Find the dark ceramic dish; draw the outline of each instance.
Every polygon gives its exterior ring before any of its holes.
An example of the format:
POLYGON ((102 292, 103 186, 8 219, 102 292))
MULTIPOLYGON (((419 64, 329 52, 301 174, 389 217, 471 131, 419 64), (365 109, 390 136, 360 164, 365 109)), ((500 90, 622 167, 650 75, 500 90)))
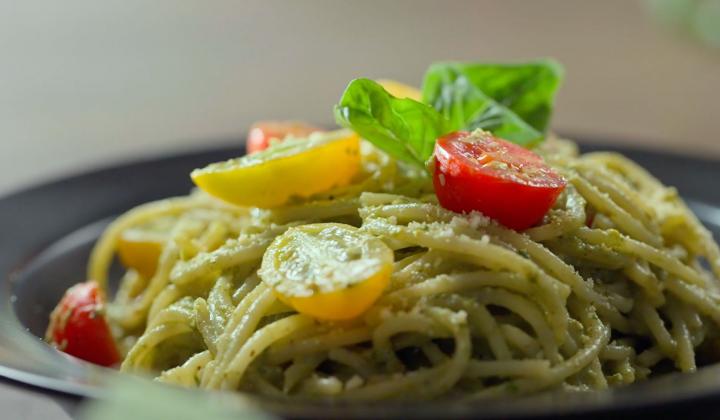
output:
MULTIPOLYGON (((40 340, 46 327, 49 313, 69 285, 84 279, 85 262, 90 248, 105 225, 116 215, 140 203, 164 197, 187 194, 191 186, 188 174, 192 169, 211 162, 239 155, 243 146, 235 146, 157 159, 145 160, 66 178, 0 198, 0 371, 0 375, 10 380, 76 396, 78 402, 83 397, 103 397, 104 384, 117 373, 82 362, 56 352, 40 340)), ((425 403, 382 403, 355 405, 297 402, 286 402, 251 396, 261 407, 283 416, 318 418, 437 418, 441 417, 508 418, 604 417, 621 415, 680 414, 702 413, 705 418, 716 418, 720 413, 720 365, 702 368, 697 374, 671 374, 625 388, 586 394, 545 393, 537 396, 471 403, 440 401, 425 403)), ((715 183, 720 177, 720 162, 622 148, 622 152, 638 162, 666 183, 677 187, 704 223, 720 238, 720 190, 715 183)), ((592 149, 591 143, 584 143, 586 151, 592 149)))

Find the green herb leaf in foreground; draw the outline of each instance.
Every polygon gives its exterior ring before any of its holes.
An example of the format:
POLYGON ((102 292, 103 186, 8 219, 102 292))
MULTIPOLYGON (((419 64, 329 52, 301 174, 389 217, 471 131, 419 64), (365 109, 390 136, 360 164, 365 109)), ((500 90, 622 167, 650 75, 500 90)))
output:
POLYGON ((436 139, 452 130, 446 119, 431 106, 409 99, 400 99, 390 95, 380 84, 368 79, 355 79, 349 84, 335 109, 335 117, 338 124, 351 129, 395 158, 422 167, 432 155, 436 139))
POLYGON ((453 130, 464 129, 471 130, 479 128, 489 131, 497 136, 524 146, 533 146, 543 139, 552 111, 555 95, 563 74, 561 65, 549 59, 525 64, 439 63, 432 65, 426 74, 423 86, 424 101, 430 104, 449 120, 453 130))
POLYGON ((151 420, 162 419, 185 420, 211 419, 216 420, 271 420, 277 418, 263 411, 243 395, 215 393, 202 393, 195 390, 174 387, 133 377, 113 376, 101 398, 85 400, 78 417, 84 420, 151 420))

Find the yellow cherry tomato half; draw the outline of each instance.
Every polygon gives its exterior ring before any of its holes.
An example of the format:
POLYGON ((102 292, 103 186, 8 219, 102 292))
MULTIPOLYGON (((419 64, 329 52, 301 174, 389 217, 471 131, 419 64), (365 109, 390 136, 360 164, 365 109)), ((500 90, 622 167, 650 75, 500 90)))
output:
POLYGON ((122 232, 117 243, 117 253, 121 263, 127 268, 136 270, 141 275, 145 278, 151 278, 155 273, 160 255, 162 251, 166 236, 159 233, 146 231, 139 229, 129 229, 122 232))
POLYGON ((293 197, 303 198, 329 190, 334 187, 348 185, 360 169, 360 138, 351 130, 338 130, 330 132, 317 132, 310 134, 307 139, 292 139, 272 146, 264 151, 223 162, 215 163, 191 173, 191 177, 197 186, 212 196, 237 205, 265 208, 272 208, 285 204, 293 197))
POLYGON ((258 273, 264 282, 272 287, 278 298, 299 312, 319 319, 336 321, 353 319, 365 312, 379 298, 389 282, 394 258, 392 250, 381 240, 352 226, 338 223, 319 223, 293 227, 275 239, 265 253, 258 273))
POLYGON ((385 79, 380 79, 376 81, 389 93, 394 96, 398 98, 407 98, 412 99, 418 101, 422 101, 422 94, 420 90, 414 87, 393 80, 385 79))

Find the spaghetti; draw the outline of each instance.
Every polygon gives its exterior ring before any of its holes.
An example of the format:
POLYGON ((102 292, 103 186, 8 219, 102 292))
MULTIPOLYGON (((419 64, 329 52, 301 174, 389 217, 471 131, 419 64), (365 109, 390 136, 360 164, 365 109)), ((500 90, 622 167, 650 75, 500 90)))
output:
POLYGON ((201 192, 141 205, 114 220, 95 246, 89 263, 89 277, 104 286, 123 231, 163 231, 156 271, 148 276, 130 268, 123 277, 114 300, 108 306, 108 319, 124 355, 121 371, 156 375, 158 381, 190 387, 247 391, 282 397, 328 397, 356 400, 399 398, 427 399, 448 396, 471 398, 530 393, 547 389, 588 390, 633 383, 665 370, 693 371, 718 342, 720 321, 720 251, 712 238, 671 187, 666 187, 632 161, 613 153, 578 154, 573 143, 554 138, 537 150, 569 183, 541 224, 522 231, 510 230, 478 213, 458 214, 439 207, 427 173, 404 165, 364 141, 361 145, 361 170, 349 185, 268 210, 228 205, 201 192), (264 254, 275 238, 293 227, 318 222, 343 223, 381 240, 395 252, 389 284, 364 315, 347 321, 322 321, 296 311, 282 302, 257 273, 264 254))

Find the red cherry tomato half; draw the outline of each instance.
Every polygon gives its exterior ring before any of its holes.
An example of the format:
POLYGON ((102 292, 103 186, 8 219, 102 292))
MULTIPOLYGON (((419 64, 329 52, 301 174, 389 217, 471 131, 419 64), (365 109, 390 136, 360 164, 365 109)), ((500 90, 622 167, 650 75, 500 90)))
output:
POLYGON ((104 298, 96 282, 87 282, 77 284, 66 291, 60 302, 51 314, 50 321, 46 335, 46 340, 61 351, 87 361, 104 366, 112 366, 120 361, 120 356, 104 314, 104 298))
POLYGON ((269 147, 271 140, 276 141, 281 141, 289 136, 298 137, 304 137, 314 132, 324 130, 305 123, 296 121, 261 121, 252 125, 249 131, 247 139, 247 153, 249 154, 261 151, 269 147))
POLYGON ((540 156, 518 145, 494 137, 489 133, 478 130, 471 133, 462 131, 451 133, 438 139, 435 146, 433 180, 436 194, 440 203, 444 208, 461 213, 476 210, 510 228, 518 230, 526 229, 540 222, 566 185, 566 181, 542 160, 540 156))

